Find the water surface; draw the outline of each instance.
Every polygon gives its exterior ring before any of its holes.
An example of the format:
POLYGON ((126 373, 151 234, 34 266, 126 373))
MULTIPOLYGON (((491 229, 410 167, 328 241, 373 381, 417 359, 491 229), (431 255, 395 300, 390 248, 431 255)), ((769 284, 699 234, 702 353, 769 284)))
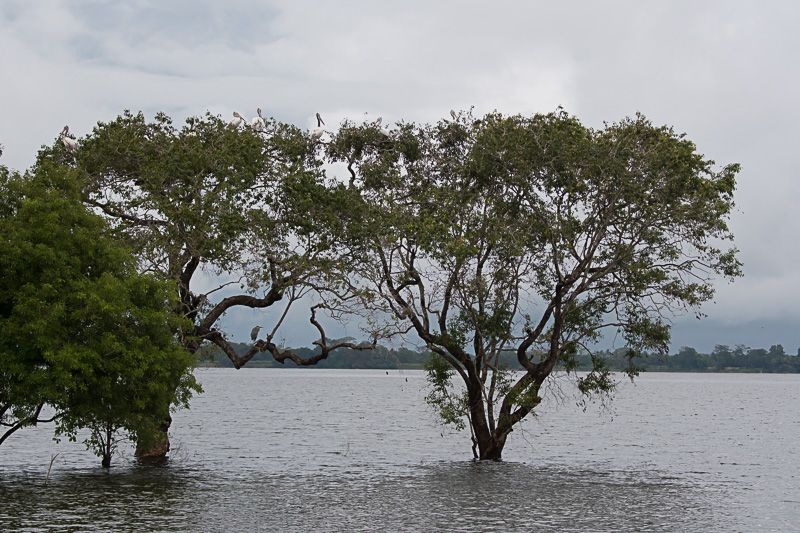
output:
POLYGON ((284 369, 201 369, 197 372, 206 392, 192 400, 192 409, 174 414, 171 459, 166 467, 139 466, 128 448, 122 449, 108 472, 78 444, 53 444, 48 426, 17 432, 0 449, 0 531, 690 531, 795 531, 800 517, 797 474, 800 464, 795 443, 800 430, 800 375, 644 374, 633 384, 624 381, 613 401, 579 405, 567 379, 558 379, 535 416, 511 435, 501 463, 474 463, 467 435, 442 428, 424 403, 425 381, 422 371, 284 369), (43 482, 53 453, 58 453, 47 486, 43 482))

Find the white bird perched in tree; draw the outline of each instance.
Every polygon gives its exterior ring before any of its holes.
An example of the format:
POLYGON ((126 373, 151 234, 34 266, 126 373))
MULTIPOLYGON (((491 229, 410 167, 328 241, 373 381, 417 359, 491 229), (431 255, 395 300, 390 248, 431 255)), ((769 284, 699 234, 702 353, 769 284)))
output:
POLYGON ((258 108, 257 111, 258 116, 252 119, 251 127, 254 132, 263 132, 265 129, 265 122, 262 116, 262 112, 261 108, 258 108))
POLYGON ((66 148, 70 153, 74 152, 78 149, 78 145, 77 141, 67 136, 69 132, 69 127, 65 126, 59 136, 62 142, 66 148))
POLYGON ((391 136, 391 134, 390 130, 384 127, 381 127, 382 119, 382 117, 378 117, 373 123, 374 126, 378 127, 380 133, 387 137, 391 136))
POLYGON ((234 111, 233 116, 234 118, 229 121, 229 126, 236 128, 238 128, 243 124, 241 123, 246 123, 245 119, 238 112, 234 111))
POLYGON ((321 137, 325 130, 321 126, 325 124, 321 117, 319 113, 316 113, 316 117, 318 122, 318 126, 312 130, 311 137, 314 142, 318 141, 321 137))
POLYGON ((254 343, 257 340, 260 328, 261 330, 263 326, 255 326, 251 331, 251 339, 254 343))
POLYGON ((455 111, 453 110, 451 110, 450 113, 451 116, 454 121, 457 121, 458 119, 458 117, 455 111))

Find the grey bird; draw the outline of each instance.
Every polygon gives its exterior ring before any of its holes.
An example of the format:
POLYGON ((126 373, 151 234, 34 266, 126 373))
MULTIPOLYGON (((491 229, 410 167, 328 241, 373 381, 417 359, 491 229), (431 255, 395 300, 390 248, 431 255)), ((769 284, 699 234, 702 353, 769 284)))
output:
POLYGON ((257 339, 259 332, 260 329, 262 329, 262 326, 255 326, 251 331, 251 340, 255 342, 257 339))

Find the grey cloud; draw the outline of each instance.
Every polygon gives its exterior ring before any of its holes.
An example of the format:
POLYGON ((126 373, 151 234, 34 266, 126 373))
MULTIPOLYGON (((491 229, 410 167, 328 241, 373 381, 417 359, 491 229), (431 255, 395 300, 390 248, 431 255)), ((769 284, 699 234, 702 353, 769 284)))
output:
MULTIPOLYGON (((800 14, 800 4, 784 0, 761 4, 743 1, 673 2, 610 1, 542 2, 300 2, 86 1, 82 2, 6 0, 0 6, 0 70, 7 81, 0 86, 0 142, 6 147, 1 163, 21 170, 31 164, 40 144, 53 142, 65 123, 79 136, 89 132, 97 120, 109 120, 124 109, 167 112, 178 122, 209 110, 227 117, 235 109, 251 117, 258 106, 278 119, 309 127, 317 110, 333 125, 346 116, 360 121, 365 112, 389 122, 401 119, 426 122, 445 117, 451 108, 476 107, 476 112, 530 113, 551 111, 559 104, 594 128, 640 111, 657 124, 670 124, 696 142, 700 151, 722 164, 741 162, 736 212, 731 221, 747 275, 733 284, 719 283, 717 305, 706 307, 709 336, 755 319, 782 320, 781 325, 800 320, 800 254, 794 245, 800 229, 794 206, 800 193, 795 160, 800 109, 795 102, 800 73, 794 66, 800 42, 795 26, 800 14)), ((784 344, 800 344, 798 333, 784 344)), ((687 325, 679 319, 676 334, 687 325)))
POLYGON ((228 2, 177 0, 166 2, 136 1, 132 2, 89 2, 69 4, 68 9, 84 26, 86 31, 119 40, 127 46, 135 47, 154 43, 170 47, 187 48, 201 47, 213 43, 234 50, 251 52, 258 46, 276 39, 270 32, 270 22, 277 15, 278 10, 263 2, 228 2))

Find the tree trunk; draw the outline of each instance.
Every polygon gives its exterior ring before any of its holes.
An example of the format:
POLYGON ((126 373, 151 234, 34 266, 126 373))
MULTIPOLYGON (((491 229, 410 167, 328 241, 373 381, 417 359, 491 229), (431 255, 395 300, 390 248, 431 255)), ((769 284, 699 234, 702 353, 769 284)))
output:
POLYGON ((168 433, 171 423, 171 416, 168 414, 158 429, 158 433, 153 439, 146 442, 137 442, 135 457, 141 461, 149 463, 158 463, 165 460, 170 449, 170 445, 168 433))
POLYGON ((480 390, 480 386, 476 377, 470 376, 475 381, 468 386, 469 400, 471 405, 470 410, 470 423, 472 427, 474 437, 478 450, 478 459, 498 461, 502 460, 502 452, 507 438, 508 432, 500 434, 496 431, 493 432, 491 428, 487 422, 484 403, 480 390))
POLYGON ((106 427, 104 436, 99 430, 96 430, 101 445, 102 459, 101 463, 102 467, 108 469, 111 465, 111 461, 114 448, 114 432, 115 432, 113 424, 109 422, 106 427))
POLYGON ((499 438, 491 433, 488 428, 484 423, 478 427, 473 423, 473 429, 478 447, 479 460, 483 460, 502 461, 502 453, 506 440, 507 434, 499 438))

